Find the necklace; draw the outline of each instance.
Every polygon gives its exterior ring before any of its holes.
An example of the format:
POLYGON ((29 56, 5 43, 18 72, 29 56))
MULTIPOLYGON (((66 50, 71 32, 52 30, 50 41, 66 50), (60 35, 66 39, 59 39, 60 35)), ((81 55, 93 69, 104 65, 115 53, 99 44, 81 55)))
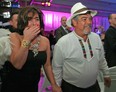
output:
POLYGON ((34 55, 34 57, 36 57, 38 53, 40 42, 40 37, 41 36, 37 37, 37 42, 35 44, 31 44, 31 48, 34 55))
MULTIPOLYGON (((85 48, 81 39, 79 39, 80 45, 81 45, 84 57, 85 58, 87 58, 86 52, 85 48)), ((87 43, 88 41, 88 45, 91 57, 93 57, 93 53, 89 39, 88 39, 87 43)))

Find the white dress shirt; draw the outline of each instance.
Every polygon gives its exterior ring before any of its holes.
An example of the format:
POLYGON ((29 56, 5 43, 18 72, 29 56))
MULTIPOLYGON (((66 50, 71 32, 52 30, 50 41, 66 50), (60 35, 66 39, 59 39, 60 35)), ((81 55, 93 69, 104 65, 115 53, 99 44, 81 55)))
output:
POLYGON ((109 71, 108 68, 107 63, 104 57, 104 52, 102 43, 100 37, 96 34, 92 32, 88 35, 88 40, 89 38, 92 49, 93 53, 93 57, 91 57, 89 47, 87 42, 84 42, 83 38, 82 38, 75 33, 75 31, 72 32, 64 36, 60 39, 59 40, 56 44, 54 48, 53 59, 52 63, 53 67, 53 70, 57 84, 60 86, 61 84, 62 79, 63 79, 69 83, 81 88, 86 88, 92 86, 96 81, 99 71, 101 69, 105 77, 109 75, 109 71), (84 45, 87 57, 88 58, 84 58, 83 52, 82 50, 82 46, 80 44, 79 39, 82 39, 83 45, 84 45))

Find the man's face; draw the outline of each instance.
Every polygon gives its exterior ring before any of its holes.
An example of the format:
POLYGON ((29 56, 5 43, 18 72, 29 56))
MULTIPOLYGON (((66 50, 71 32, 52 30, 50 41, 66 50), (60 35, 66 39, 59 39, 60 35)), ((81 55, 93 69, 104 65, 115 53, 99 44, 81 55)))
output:
POLYGON ((86 14, 82 15, 79 15, 78 17, 78 21, 77 19, 75 28, 81 31, 82 32, 84 33, 82 34, 89 34, 91 32, 92 22, 92 18, 90 14, 86 14))
POLYGON ((61 20, 61 26, 62 24, 65 28, 67 25, 66 24, 67 18, 66 17, 62 17, 61 20))
POLYGON ((18 14, 14 14, 12 17, 12 20, 11 18, 10 23, 13 28, 17 28, 18 16, 18 14))
POLYGON ((116 14, 112 14, 110 21, 111 25, 114 25, 112 26, 116 27, 116 14))

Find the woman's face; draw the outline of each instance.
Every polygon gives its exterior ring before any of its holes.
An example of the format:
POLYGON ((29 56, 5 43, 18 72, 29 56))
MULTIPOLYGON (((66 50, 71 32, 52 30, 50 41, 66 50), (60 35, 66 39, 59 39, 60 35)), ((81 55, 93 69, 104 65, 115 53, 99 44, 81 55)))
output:
POLYGON ((29 18, 28 23, 28 27, 37 26, 40 28, 40 21, 39 17, 37 13, 33 16, 32 12, 31 14, 30 12, 28 15, 29 18))

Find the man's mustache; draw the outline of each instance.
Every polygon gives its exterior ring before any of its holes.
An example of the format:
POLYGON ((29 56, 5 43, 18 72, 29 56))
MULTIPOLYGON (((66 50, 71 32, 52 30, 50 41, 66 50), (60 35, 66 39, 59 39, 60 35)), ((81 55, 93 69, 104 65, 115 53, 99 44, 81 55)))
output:
POLYGON ((87 28, 88 27, 89 28, 90 27, 91 29, 92 25, 86 25, 83 27, 87 28))

